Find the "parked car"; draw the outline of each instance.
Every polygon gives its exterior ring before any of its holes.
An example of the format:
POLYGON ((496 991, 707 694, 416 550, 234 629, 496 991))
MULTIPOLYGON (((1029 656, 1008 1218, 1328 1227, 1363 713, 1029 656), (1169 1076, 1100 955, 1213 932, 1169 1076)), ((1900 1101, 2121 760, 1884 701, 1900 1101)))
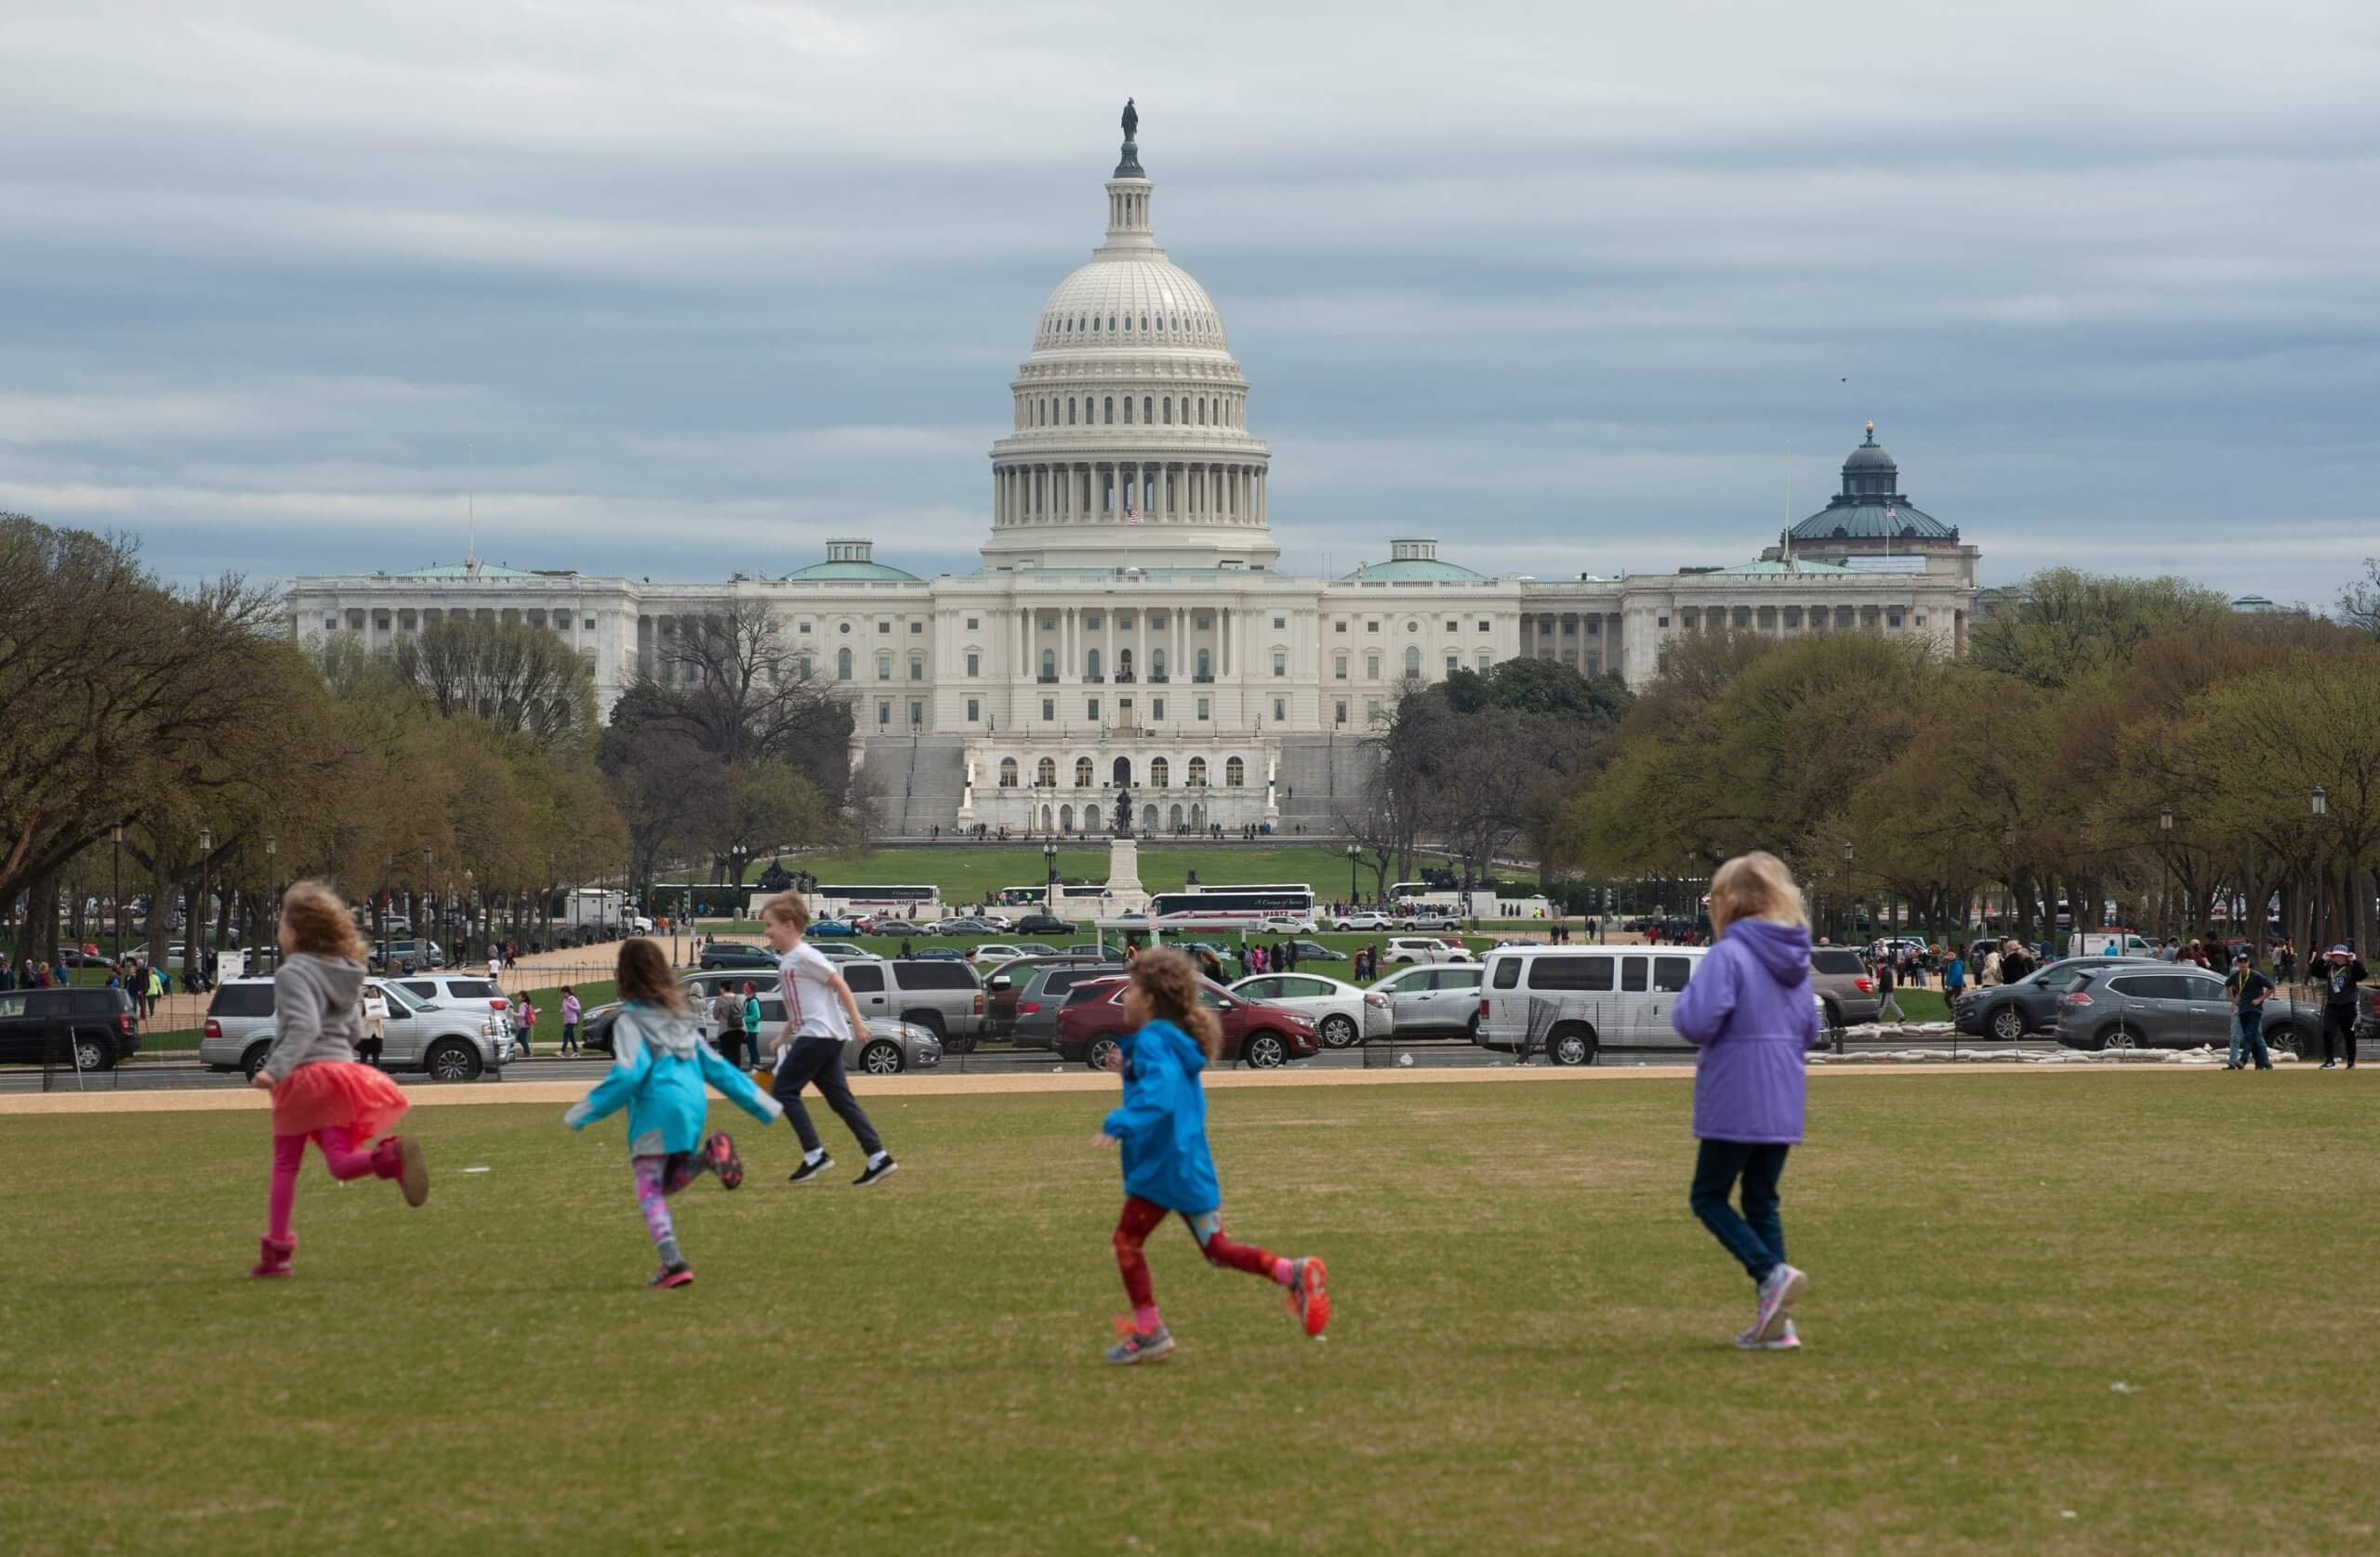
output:
POLYGON ((1024 916, 1012 927, 1017 933, 1030 935, 1070 935, 1076 933, 1076 926, 1066 919, 1045 913, 1032 913, 1024 916))
POLYGON ((392 982, 422 1002, 461 1008, 478 1005, 500 1019, 510 1005, 500 985, 483 976, 427 974, 389 980, 386 976, 377 981, 383 988, 392 982))
MULTIPOLYGON (((1038 970, 1056 967, 1116 966, 1097 955, 1080 956, 1055 953, 1035 954, 1028 953, 993 966, 983 974, 983 985, 985 996, 985 1018, 983 1036, 988 1037, 1008 1036, 1016 1023, 1019 1000, 1038 970)), ((952 1047, 963 1052, 972 1047, 972 1041, 954 1041, 952 1047)))
POLYGON ((1342 961, 1350 959, 1348 953, 1331 948, 1317 941, 1307 939, 1293 939, 1283 943, 1294 948, 1298 964, 1302 965, 1308 961, 1342 961))
POLYGON ((968 935, 1006 933, 1007 925, 981 916, 963 916, 943 919, 931 927, 931 932, 945 935, 968 935))
POLYGON ((1315 933, 1319 927, 1311 916, 1277 915, 1260 920, 1256 928, 1262 932, 1271 934, 1307 935, 1315 933))
POLYGON ((1336 930, 1342 931, 1357 930, 1371 931, 1386 931, 1396 928, 1395 922, 1390 915, 1366 911, 1342 914, 1334 922, 1336 930))
POLYGON ((864 1018, 884 1017, 932 1030, 938 1041, 975 1039, 983 1031, 985 1000, 974 970, 958 959, 920 958, 847 962, 838 970, 851 988, 864 1018))
POLYGON ((979 967, 990 967, 1028 954, 1022 946, 1002 943, 980 943, 968 955, 967 960, 979 967))
MULTIPOLYGON (((870 1019, 864 1034, 854 1036, 845 1046, 844 1062, 847 1069, 882 1075, 938 1067, 944 1048, 930 1029, 888 1019, 870 1019)), ((740 992, 741 983, 730 970, 689 975, 682 981, 695 1005, 694 1013, 706 1043, 718 1037, 704 1004, 722 984, 740 992)), ((612 1030, 622 1003, 613 1002, 588 1009, 582 1023, 583 1039, 592 1051, 609 1054, 613 1051, 612 1030)), ((781 993, 773 986, 756 993, 764 1032, 773 1042, 787 1018, 781 993)))
POLYGON ((823 919, 812 922, 805 933, 808 937, 815 939, 850 938, 859 935, 861 931, 857 924, 851 920, 823 919))
POLYGON ((434 968, 445 966, 447 961, 446 950, 433 939, 416 938, 412 939, 393 939, 378 943, 373 949, 369 960, 372 970, 382 970, 400 967, 409 962, 416 968, 434 968))
MULTIPOLYGON (((1312 1021, 1303 1012, 1246 999, 1209 981, 1201 980, 1200 1001, 1218 1017, 1223 1033, 1220 1059, 1261 1068, 1276 1068, 1292 1061, 1311 1058, 1320 1048, 1312 1021)), ((1104 1070, 1126 1028, 1121 1000, 1130 980, 1117 978, 1078 984, 1059 1012, 1056 1049, 1063 1059, 1082 1061, 1094 1070, 1104 1070)))
POLYGON ((1382 960, 1384 965, 1406 963, 1441 963, 1471 960, 1469 951, 1458 943, 1450 944, 1446 938, 1428 936, 1400 936, 1390 937, 1382 952, 1382 960))
POLYGON ((1397 1038, 1441 1037, 1476 1037, 1482 966, 1420 964, 1373 982, 1368 990, 1389 1000, 1393 1033, 1397 1038))
POLYGON ((1557 1065, 1593 1064, 1603 1049, 1676 1049, 1690 1048, 1671 1027, 1675 996, 1684 990, 1709 948, 1662 945, 1658 947, 1596 949, 1536 946, 1500 948, 1489 953, 1484 965, 1476 1041, 1485 1048, 1506 1051, 1542 1049, 1557 1065))
MULTIPOLYGON (((422 1069, 437 1080, 467 1080, 499 1069, 512 1058, 512 1039, 501 1022, 482 1001, 444 1005, 409 992, 403 981, 377 980, 390 1009, 383 1028, 383 1069, 422 1069)), ((243 978, 219 984, 209 1005, 200 1049, 201 1062, 217 1071, 242 1071, 252 1077, 260 1067, 275 1036, 273 983, 269 978, 243 978)))
POLYGON ((1056 1048, 1059 1010, 1073 990, 1087 982, 1095 982, 1122 973, 1122 964, 1092 958, 1035 964, 1015 964, 1021 983, 1006 993, 1011 1013, 1005 1034, 1017 1048, 1049 1049, 1056 1048))
POLYGON ((926 933, 926 927, 919 923, 900 918, 889 917, 870 919, 868 932, 876 935, 892 936, 913 935, 926 933))
MULTIPOLYGON (((807 943, 831 960, 840 963, 847 961, 882 960, 881 954, 847 941, 821 943, 807 943)), ((773 955, 769 967, 774 970, 776 962, 773 955)))
POLYGON ((1261 974, 1240 980, 1228 986, 1232 992, 1249 999, 1303 1012, 1314 1022, 1318 1038, 1326 1048, 1343 1049, 1366 1041, 1391 1037, 1395 1025, 1389 996, 1318 974, 1292 972, 1261 974))
POLYGON ((1823 946, 1811 949, 1810 964, 1813 987, 1820 1001, 1826 1025, 1831 1029, 1875 1022, 1883 1000, 1858 951, 1851 947, 1823 946))
POLYGON ((41 1063, 53 1057, 82 1071, 105 1071, 138 1051, 140 1040, 132 997, 121 989, 74 986, 0 991, 0 1063, 41 1063), (59 1033, 60 1049, 51 1049, 53 1028, 59 1033))
POLYGON ((959 948, 947 946, 931 946, 914 949, 912 960, 933 960, 964 963, 967 956, 959 948))
POLYGON ((1959 1032, 2015 1043, 2029 1034, 2056 1032, 2058 1025, 2060 997, 2073 989, 2086 973, 2113 965, 2148 965, 2162 969, 2166 965, 2150 957, 2085 957, 2055 962, 2011 984, 1965 988, 1951 1010, 1954 1023, 1959 1032))
MULTIPOLYGON (((736 942, 718 941, 703 948, 698 964, 702 969, 721 969, 731 968, 764 970, 773 973, 778 965, 778 955, 767 946, 736 942)), ((838 951, 847 949, 839 945, 838 951)))
MULTIPOLYGON (((2217 973, 2191 966, 2169 966, 2148 961, 2120 962, 2111 958, 2079 958, 2086 965, 2071 988, 2058 997, 2056 1037, 2063 1046, 2094 1050, 2208 1047, 2228 1050, 2232 1030, 2232 1004, 2217 973)), ((2303 1055, 2319 1043, 2320 1010, 2312 1003, 2302 1007, 2275 995, 2263 1007, 2263 1032, 2269 1047, 2303 1055)))

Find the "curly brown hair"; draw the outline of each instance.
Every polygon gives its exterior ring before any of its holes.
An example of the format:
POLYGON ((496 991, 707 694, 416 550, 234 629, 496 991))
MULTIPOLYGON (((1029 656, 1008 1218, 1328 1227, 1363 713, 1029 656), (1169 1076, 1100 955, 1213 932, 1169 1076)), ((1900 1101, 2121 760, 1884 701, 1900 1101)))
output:
POLYGON ((1210 1061, 1218 1056, 1223 1037, 1215 1014, 1199 1002, 1200 976, 1186 956, 1168 947, 1145 949, 1130 965, 1130 979, 1142 991, 1157 1018, 1170 1022, 1194 1036, 1210 1061))
POLYGON ((365 961, 366 953, 350 908, 328 882, 317 879, 297 881, 285 891, 281 905, 281 921, 290 931, 296 952, 358 962, 365 961))
POLYGON ((618 993, 623 999, 642 1001, 662 1006, 680 1014, 688 1009, 684 992, 673 976, 667 957, 655 941, 640 937, 624 942, 616 958, 615 972, 618 993))

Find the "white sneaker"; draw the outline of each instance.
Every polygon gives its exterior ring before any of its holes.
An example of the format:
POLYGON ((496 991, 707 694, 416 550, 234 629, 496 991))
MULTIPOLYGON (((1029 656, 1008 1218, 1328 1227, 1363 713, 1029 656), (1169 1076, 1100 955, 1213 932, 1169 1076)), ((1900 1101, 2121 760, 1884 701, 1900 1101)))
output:
POLYGON ((1791 1308, 1805 1288, 1807 1277, 1804 1272, 1788 1264, 1779 1264, 1759 1287, 1759 1300, 1754 1332, 1764 1340, 1778 1339, 1791 1308))
POLYGON ((1784 1321, 1779 1336, 1773 1339, 1762 1339, 1756 1328, 1749 1329, 1736 1336, 1734 1343, 1740 1350, 1796 1350, 1800 1344, 1792 1321, 1789 1318, 1784 1321))

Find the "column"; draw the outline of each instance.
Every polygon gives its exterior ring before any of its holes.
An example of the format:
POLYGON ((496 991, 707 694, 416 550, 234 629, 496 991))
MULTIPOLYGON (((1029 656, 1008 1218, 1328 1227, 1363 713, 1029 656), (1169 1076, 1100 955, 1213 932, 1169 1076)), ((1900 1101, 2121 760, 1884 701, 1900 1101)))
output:
POLYGON ((1187 628, 1183 617, 1183 608, 1177 605, 1170 609, 1170 621, 1172 630, 1174 647, 1170 658, 1171 662, 1169 675, 1186 681, 1190 674, 1190 666, 1186 658, 1187 641, 1187 628))
MULTIPOLYGON (((1145 605, 1136 613, 1135 676, 1139 683, 1144 686, 1148 683, 1151 673, 1149 658, 1147 611, 1145 605)), ((1136 702, 1136 709, 1142 716, 1142 722, 1145 723, 1147 693, 1142 693, 1136 702)))
POLYGON ((994 500, 994 515, 996 526, 999 522, 1000 513, 1000 473, 998 468, 994 467, 991 472, 994 500))

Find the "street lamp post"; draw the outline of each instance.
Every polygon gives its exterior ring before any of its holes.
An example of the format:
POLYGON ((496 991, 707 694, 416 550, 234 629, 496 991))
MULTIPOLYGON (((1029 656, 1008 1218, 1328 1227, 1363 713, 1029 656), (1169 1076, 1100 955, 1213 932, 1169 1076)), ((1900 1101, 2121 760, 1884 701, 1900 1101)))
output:
POLYGON ((2310 792, 2311 815, 2313 820, 2314 853, 2313 885, 2308 906, 2308 930, 2306 966, 2311 969, 2322 938, 2320 917, 2327 905, 2321 857, 2322 825, 2327 815, 2327 789, 2317 784, 2310 792))
POLYGON ((278 960, 278 944, 277 934, 281 891, 277 862, 277 835, 270 830, 265 837, 265 852, 267 860, 268 885, 272 905, 271 919, 276 965, 278 960))
POLYGON ((2162 910, 2161 917, 2162 932, 2167 939, 2173 935, 2173 875, 2171 848, 2175 819, 2175 809, 2168 804, 2161 807, 2159 817, 2161 851, 2163 859, 2162 910))
POLYGON ((198 891, 191 911, 184 939, 186 955, 184 976, 186 981, 198 961, 205 934, 204 917, 206 908, 208 880, 207 863, 213 845, 211 827, 202 824, 199 834, 198 891))
POLYGON ((1351 843, 1345 849, 1350 869, 1350 893, 1348 905, 1351 912, 1354 908, 1356 897, 1356 868, 1359 852, 1357 845, 1351 843))
POLYGON ((126 830, 121 824, 110 827, 113 855, 112 870, 113 881, 113 940, 112 947, 112 958, 120 961, 123 954, 124 926, 124 908, 121 891, 121 851, 126 830))
POLYGON ((1846 838, 1842 845, 1844 866, 1844 944, 1855 944, 1857 932, 1856 918, 1852 909, 1852 867, 1854 857, 1854 843, 1846 838))
MULTIPOLYGON (((2006 913, 2013 926, 2016 910, 2016 886, 2014 877, 2016 839, 2013 824, 2004 824, 2000 833, 2003 854, 2004 886, 2006 890, 2006 913)), ((2003 931, 2010 927, 2003 926, 2003 931)))
POLYGON ((1056 916, 1058 897, 1057 847, 1053 838, 1045 842, 1042 849, 1045 862, 1045 911, 1052 916, 1056 916))

